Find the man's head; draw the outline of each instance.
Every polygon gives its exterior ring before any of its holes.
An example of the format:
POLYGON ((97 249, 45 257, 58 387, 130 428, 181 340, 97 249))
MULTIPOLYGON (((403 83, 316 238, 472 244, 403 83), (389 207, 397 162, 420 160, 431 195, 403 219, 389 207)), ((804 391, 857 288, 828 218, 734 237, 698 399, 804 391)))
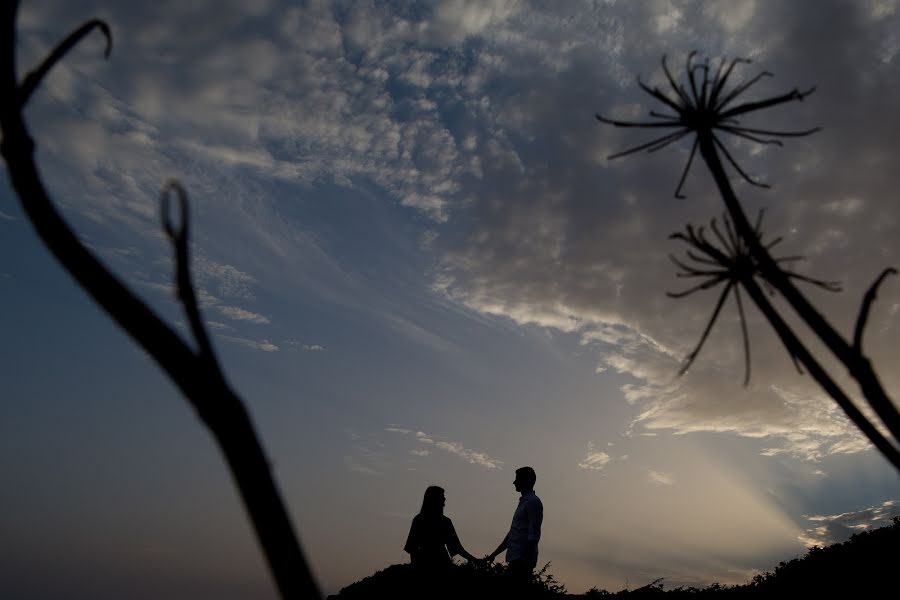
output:
POLYGON ((520 492, 523 493, 533 490, 536 480, 536 474, 533 468, 529 466, 519 468, 515 471, 516 475, 514 482, 515 489, 520 492))

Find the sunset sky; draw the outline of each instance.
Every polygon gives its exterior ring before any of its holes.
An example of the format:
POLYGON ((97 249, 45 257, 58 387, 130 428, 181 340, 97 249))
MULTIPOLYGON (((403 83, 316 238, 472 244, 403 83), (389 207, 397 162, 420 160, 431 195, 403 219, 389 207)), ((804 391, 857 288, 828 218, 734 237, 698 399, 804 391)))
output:
MULTIPOLYGON (((748 92, 748 100, 818 86, 807 99, 747 117, 748 126, 823 130, 777 147, 727 139, 730 152, 771 190, 733 182, 748 214, 766 208, 766 234, 785 237, 778 252, 804 255, 801 272, 842 283, 842 293, 803 288, 835 325, 849 337, 863 293, 885 266, 900 267, 900 1, 446 1, 442 2, 223 0, 131 2, 27 0, 19 11, 20 78, 78 23, 98 15, 113 28, 114 52, 104 61, 102 35, 93 34, 56 67, 26 109, 46 187, 85 244, 186 338, 185 317, 174 297, 171 250, 159 224, 159 190, 170 177, 180 179, 191 197, 194 273, 208 326, 228 378, 247 404, 318 580, 327 594, 407 557, 401 548, 428 484, 446 488, 446 508, 467 551, 483 557, 503 539, 518 499, 512 483, 517 466, 533 465, 545 513, 539 560, 572 592, 642 586, 662 576, 668 586, 742 582, 815 544, 831 543, 900 515, 900 477, 808 376, 801 376, 756 307, 748 308, 753 379, 745 389, 739 315, 730 300, 692 370, 676 376, 716 304, 717 290, 673 300, 664 293, 687 288, 666 255, 685 250, 669 234, 720 216, 724 208, 704 164, 695 160, 681 200, 672 197, 692 143, 687 139, 656 153, 608 161, 608 156, 652 137, 599 124, 594 113, 637 119, 661 107, 640 91, 635 78, 662 85, 661 55, 680 71, 688 53, 754 59, 736 69, 736 82, 772 71, 748 92)), ((225 465, 210 434, 162 371, 93 304, 42 246, 4 176, 0 194, 0 582, 11 598, 273 598, 276 593, 225 465)), ((900 396, 900 279, 887 279, 872 312, 864 346, 893 398, 900 396)), ((818 344, 811 345, 855 399, 859 391, 818 344)))

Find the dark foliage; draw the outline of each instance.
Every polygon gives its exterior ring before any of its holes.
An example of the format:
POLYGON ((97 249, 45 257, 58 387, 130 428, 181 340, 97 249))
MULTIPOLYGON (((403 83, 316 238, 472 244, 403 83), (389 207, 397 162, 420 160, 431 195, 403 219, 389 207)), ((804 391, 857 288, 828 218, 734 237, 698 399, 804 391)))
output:
POLYGON ((607 597, 642 599, 664 596, 668 598, 695 597, 710 598, 800 598, 817 597, 868 598, 893 597, 897 586, 894 574, 900 542, 900 517, 895 517, 891 525, 853 535, 848 541, 823 548, 813 547, 805 556, 782 562, 771 572, 757 575, 748 584, 727 586, 716 583, 703 588, 681 587, 666 589, 663 578, 639 588, 614 592, 593 588, 584 594, 571 595, 548 572, 549 563, 537 574, 524 595, 511 586, 502 565, 453 566, 440 573, 422 573, 410 564, 393 565, 342 589, 337 595, 329 596, 329 600, 353 600, 367 598, 457 598, 466 599, 495 598, 588 599, 607 597))
POLYGON ((392 565, 344 588, 336 595, 329 596, 327 600, 350 600, 376 598, 407 599, 429 599, 458 598, 468 600, 486 598, 498 599, 505 598, 541 599, 545 600, 567 598, 565 587, 555 580, 549 572, 550 562, 534 575, 531 582, 524 586, 519 585, 508 577, 506 567, 501 564, 491 563, 469 564, 459 565, 454 564, 440 570, 422 570, 411 564, 392 565))

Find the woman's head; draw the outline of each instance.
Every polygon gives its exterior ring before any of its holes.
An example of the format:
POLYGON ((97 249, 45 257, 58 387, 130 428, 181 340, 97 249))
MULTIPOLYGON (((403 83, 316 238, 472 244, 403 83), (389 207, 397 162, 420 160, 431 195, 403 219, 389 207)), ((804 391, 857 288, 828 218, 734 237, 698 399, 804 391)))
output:
POLYGON ((425 492, 421 509, 420 514, 429 515, 438 515, 443 514, 443 510, 445 503, 445 494, 444 489, 438 486, 429 486, 425 492))

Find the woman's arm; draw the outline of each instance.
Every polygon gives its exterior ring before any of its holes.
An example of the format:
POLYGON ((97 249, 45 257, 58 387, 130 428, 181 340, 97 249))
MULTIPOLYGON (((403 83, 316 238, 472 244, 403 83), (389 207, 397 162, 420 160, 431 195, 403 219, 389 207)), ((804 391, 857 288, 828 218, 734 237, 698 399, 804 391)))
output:
POLYGON ((452 523, 452 522, 448 517, 447 522, 447 538, 445 542, 451 556, 459 555, 469 562, 476 562, 480 560, 464 549, 452 523))
POLYGON ((420 543, 419 537, 420 537, 417 517, 413 519, 406 543, 403 550, 412 556, 410 557, 414 559, 414 555, 418 550, 420 543))
POLYGON ((495 560, 498 555, 506 550, 508 545, 508 533, 503 540, 494 552, 487 556, 487 560, 491 561, 495 560))

